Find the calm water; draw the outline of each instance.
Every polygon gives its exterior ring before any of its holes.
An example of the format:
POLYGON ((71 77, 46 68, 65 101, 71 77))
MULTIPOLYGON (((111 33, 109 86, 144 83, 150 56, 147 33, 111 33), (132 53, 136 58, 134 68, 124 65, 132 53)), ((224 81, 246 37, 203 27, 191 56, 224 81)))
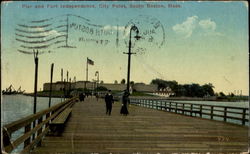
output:
MULTIPOLYGON (((1 127, 4 125, 20 119, 22 118, 30 115, 33 114, 34 98, 30 96, 18 95, 3 95, 2 98, 1 111, 1 118, 2 116, 1 123, 1 127)), ((37 112, 38 112, 44 109, 48 108, 49 104, 48 105, 49 99, 50 98, 44 97, 38 97, 37 100, 37 112)), ((13 140, 20 136, 24 131, 24 129, 21 129, 12 134, 11 139, 13 140)), ((51 106, 56 105, 54 104, 60 103, 62 99, 60 98, 52 98, 51 101, 51 106)), ((13 153, 19 153, 19 151, 23 148, 23 144, 21 144, 17 149, 12 152, 13 153)))

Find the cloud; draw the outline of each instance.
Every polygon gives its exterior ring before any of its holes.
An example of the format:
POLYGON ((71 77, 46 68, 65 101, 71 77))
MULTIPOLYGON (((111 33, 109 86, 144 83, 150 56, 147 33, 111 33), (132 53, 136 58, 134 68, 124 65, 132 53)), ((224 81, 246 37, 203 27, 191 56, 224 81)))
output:
POLYGON ((199 23, 199 27, 204 31, 202 31, 205 36, 211 35, 215 36, 213 35, 222 36, 223 36, 223 34, 218 32, 216 32, 216 25, 217 27, 216 23, 209 18, 209 19, 204 20, 200 20, 199 23))
POLYGON ((39 27, 35 28, 31 28, 28 30, 35 32, 33 31, 39 32, 43 32, 38 34, 38 35, 42 35, 45 36, 43 35, 50 36, 51 35, 56 36, 63 35, 56 30, 52 30, 48 31, 46 29, 39 27))
POLYGON ((191 36, 193 32, 193 31, 196 27, 197 26, 198 16, 191 16, 193 17, 188 17, 183 23, 174 25, 172 28, 172 29, 178 34, 184 35, 185 38, 187 38, 191 36))
POLYGON ((117 26, 105 25, 102 29, 106 31, 111 31, 112 34, 118 30, 119 31, 123 32, 125 28, 124 26, 117 26))
POLYGON ((215 31, 216 27, 216 23, 213 21, 210 20, 212 19, 208 19, 206 20, 200 20, 199 25, 203 30, 208 31, 215 31))
POLYGON ((174 32, 181 35, 185 38, 188 38, 192 36, 194 30, 196 29, 200 29, 200 31, 199 32, 206 36, 209 35, 215 35, 222 36, 223 34, 216 32, 216 28, 217 26, 216 22, 210 19, 211 18, 201 20, 200 21, 198 16, 191 16, 193 17, 188 17, 185 21, 180 24, 177 24, 172 27, 173 31, 176 31, 174 32))
POLYGON ((105 30, 116 30, 119 29, 117 30, 122 31, 126 28, 123 26, 115 26, 107 25, 102 28, 105 30))

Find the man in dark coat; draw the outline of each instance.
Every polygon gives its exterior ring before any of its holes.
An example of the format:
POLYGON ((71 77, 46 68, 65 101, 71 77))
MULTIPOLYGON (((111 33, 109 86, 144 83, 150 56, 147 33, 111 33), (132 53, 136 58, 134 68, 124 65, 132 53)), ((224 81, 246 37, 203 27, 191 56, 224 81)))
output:
POLYGON ((111 115, 112 107, 112 103, 114 103, 113 96, 111 93, 111 91, 110 89, 106 95, 105 95, 106 109, 106 114, 107 114, 111 115))

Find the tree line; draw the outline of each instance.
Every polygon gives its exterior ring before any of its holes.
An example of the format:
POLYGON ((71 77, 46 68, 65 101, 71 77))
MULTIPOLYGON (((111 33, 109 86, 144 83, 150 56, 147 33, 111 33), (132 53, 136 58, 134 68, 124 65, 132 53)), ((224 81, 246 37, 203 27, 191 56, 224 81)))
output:
POLYGON ((153 79, 151 82, 151 84, 155 84, 158 86, 158 90, 162 89, 166 89, 167 87, 171 88, 171 89, 174 94, 173 96, 179 97, 183 96, 188 97, 202 97, 211 96, 215 96, 214 89, 213 91, 214 86, 210 83, 202 85, 196 84, 198 83, 186 84, 178 84, 178 82, 174 81, 170 81, 159 79, 153 79))

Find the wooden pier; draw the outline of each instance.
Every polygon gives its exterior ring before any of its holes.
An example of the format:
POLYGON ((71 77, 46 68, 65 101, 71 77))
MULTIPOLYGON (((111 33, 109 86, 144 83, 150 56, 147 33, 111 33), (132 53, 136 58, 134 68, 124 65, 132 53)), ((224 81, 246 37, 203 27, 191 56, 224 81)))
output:
POLYGON ((151 109, 140 106, 130 105, 129 110, 130 114, 127 116, 121 116, 119 112, 121 107, 121 103, 117 102, 113 105, 112 116, 106 115, 105 103, 103 99, 96 100, 94 97, 87 97, 84 102, 76 102, 75 98, 65 101, 50 108, 39 112, 38 113, 8 124, 3 127, 3 147, 6 152, 10 152, 23 142, 25 144, 22 153, 45 154, 72 153, 70 154, 79 153, 177 153, 204 153, 208 152, 215 153, 239 153, 248 151, 248 126, 239 125, 196 117, 169 112, 163 111, 161 107, 160 110, 151 109), (69 118, 65 125, 64 130, 60 136, 46 135, 51 133, 48 126, 51 125, 51 120, 60 119, 66 110, 70 111, 69 118), (24 127, 25 133, 15 140, 11 139, 11 134, 24 127), (35 128, 31 128, 34 121, 37 121, 35 128), (35 132, 37 135, 33 135, 35 132))
POLYGON ((41 146, 34 149, 32 153, 110 153, 144 153, 151 152, 149 153, 195 152, 222 152, 226 153, 231 152, 248 152, 248 130, 246 126, 242 126, 221 122, 182 115, 161 111, 159 111, 130 105, 129 109, 130 113, 128 116, 121 116, 119 112, 121 104, 116 102, 113 106, 112 115, 108 117, 105 113, 105 104, 103 100, 96 101, 96 98, 88 98, 83 102, 77 102, 73 107, 72 114, 66 125, 65 129, 62 135, 58 137, 52 136, 46 136, 43 140, 41 146))

